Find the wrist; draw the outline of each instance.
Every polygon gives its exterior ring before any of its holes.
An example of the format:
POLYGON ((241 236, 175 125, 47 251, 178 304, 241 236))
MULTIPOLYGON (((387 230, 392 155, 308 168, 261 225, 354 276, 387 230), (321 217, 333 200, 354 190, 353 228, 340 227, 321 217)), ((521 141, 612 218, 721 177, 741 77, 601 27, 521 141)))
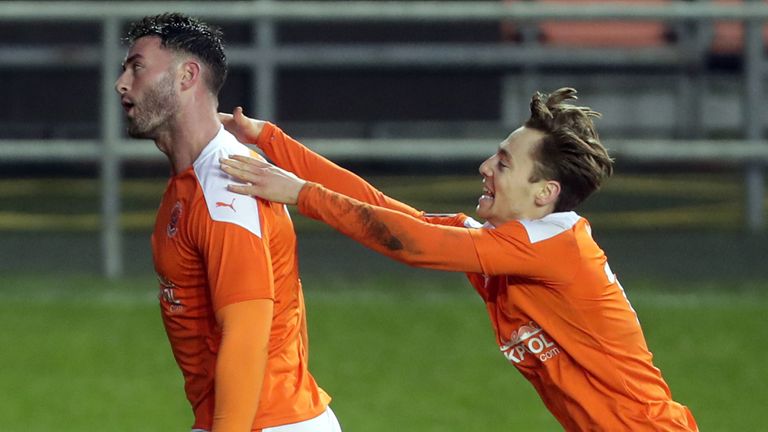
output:
POLYGON ((274 136, 273 132, 276 127, 275 125, 267 121, 259 121, 255 125, 253 130, 254 134, 252 142, 260 148, 264 145, 268 145, 274 136))
POLYGON ((306 203, 306 201, 311 193, 311 190, 315 188, 320 185, 316 183, 304 180, 300 187, 298 191, 296 203, 295 204, 299 207, 299 211, 303 213, 302 208, 302 203, 306 203))

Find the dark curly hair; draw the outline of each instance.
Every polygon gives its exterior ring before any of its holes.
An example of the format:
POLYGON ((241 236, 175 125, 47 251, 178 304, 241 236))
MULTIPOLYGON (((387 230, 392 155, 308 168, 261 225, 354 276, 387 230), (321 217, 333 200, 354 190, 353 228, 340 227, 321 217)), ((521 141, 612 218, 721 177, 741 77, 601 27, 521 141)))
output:
POLYGON ((587 107, 576 106, 563 102, 569 99, 576 99, 576 90, 572 88, 561 88, 550 94, 537 92, 532 98, 530 106, 531 115, 524 126, 546 133, 532 155, 535 162, 531 182, 543 179, 557 180, 562 187, 554 212, 573 210, 595 191, 598 190, 603 181, 613 173, 613 160, 600 141, 592 119, 601 115, 587 107))
POLYGON ((161 46, 171 50, 194 55, 208 67, 209 73, 204 74, 206 84, 214 95, 218 94, 226 79, 228 69, 226 56, 224 50, 223 34, 219 28, 212 26, 194 18, 178 13, 166 13, 158 15, 145 17, 131 24, 125 39, 129 44, 133 44, 137 39, 147 36, 158 36, 161 40, 161 46))

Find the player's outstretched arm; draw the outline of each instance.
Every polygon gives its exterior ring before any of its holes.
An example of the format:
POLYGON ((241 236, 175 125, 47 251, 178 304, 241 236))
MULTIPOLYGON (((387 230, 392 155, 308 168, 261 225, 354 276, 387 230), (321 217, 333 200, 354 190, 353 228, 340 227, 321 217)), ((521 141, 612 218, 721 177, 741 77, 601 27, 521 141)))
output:
POLYGON ((233 192, 261 197, 268 200, 290 204, 299 204, 299 209, 303 214, 326 223, 344 234, 375 251, 407 264, 415 266, 449 271, 481 273, 482 269, 469 229, 443 226, 427 223, 416 217, 389 209, 368 204, 327 189, 316 183, 309 183, 271 164, 253 159, 238 157, 222 161, 222 169, 229 174, 247 183, 246 185, 230 185, 229 189, 233 192))
POLYGON ((336 230, 371 249, 396 260, 413 266, 440 270, 470 273, 483 273, 483 269, 470 231, 478 231, 463 227, 447 226, 430 223, 409 215, 365 203, 330 190, 317 183, 306 183, 300 191, 297 202, 299 210, 302 214, 330 225, 336 230))
POLYGON ((309 181, 320 183, 330 189, 362 201, 420 217, 421 212, 384 194, 362 178, 352 172, 341 167, 311 150, 286 134, 275 125, 270 123, 250 118, 244 115, 242 108, 238 107, 230 114, 220 114, 219 118, 226 129, 242 142, 257 145, 274 164, 309 181))

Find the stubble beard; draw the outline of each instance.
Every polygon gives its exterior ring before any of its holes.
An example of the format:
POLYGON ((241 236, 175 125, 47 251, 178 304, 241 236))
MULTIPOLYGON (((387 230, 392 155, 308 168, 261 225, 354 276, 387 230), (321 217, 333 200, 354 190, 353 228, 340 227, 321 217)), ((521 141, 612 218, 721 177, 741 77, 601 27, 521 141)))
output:
POLYGON ((127 132, 130 137, 137 138, 155 139, 163 128, 168 125, 169 121, 178 110, 179 102, 174 92, 174 78, 172 74, 168 73, 159 82, 146 93, 142 101, 135 106, 138 108, 136 115, 132 118, 128 118, 127 132))

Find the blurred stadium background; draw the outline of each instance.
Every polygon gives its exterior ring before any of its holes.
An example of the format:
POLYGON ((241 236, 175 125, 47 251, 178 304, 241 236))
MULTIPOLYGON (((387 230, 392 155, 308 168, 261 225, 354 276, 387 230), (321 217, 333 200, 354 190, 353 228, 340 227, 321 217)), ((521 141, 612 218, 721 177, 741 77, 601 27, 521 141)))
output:
MULTIPOLYGON (((190 417, 155 306, 149 235, 167 172, 166 161, 151 143, 126 140, 114 84, 125 49, 119 40, 128 22, 143 15, 179 10, 222 26, 229 45, 230 75, 220 98, 223 112, 242 104, 249 115, 273 121, 299 140, 369 178, 385 192, 425 210, 473 212, 480 187, 477 166, 511 130, 525 120, 530 94, 571 85, 579 90, 582 103, 604 113, 597 125, 617 160, 617 175, 583 208, 639 314, 652 349, 677 399, 691 407, 704 431, 764 430, 768 350, 768 282, 765 171, 768 155, 764 111, 768 1, 570 1, 312 2, 267 0, 248 2, 0 2, 0 319, 0 429, 9 431, 186 430, 190 417)), ((313 372, 335 398, 334 407, 346 431, 497 430, 510 427, 545 431, 558 429, 529 386, 496 352, 483 308, 461 276, 412 269, 385 260, 294 212, 310 318, 313 372)))

